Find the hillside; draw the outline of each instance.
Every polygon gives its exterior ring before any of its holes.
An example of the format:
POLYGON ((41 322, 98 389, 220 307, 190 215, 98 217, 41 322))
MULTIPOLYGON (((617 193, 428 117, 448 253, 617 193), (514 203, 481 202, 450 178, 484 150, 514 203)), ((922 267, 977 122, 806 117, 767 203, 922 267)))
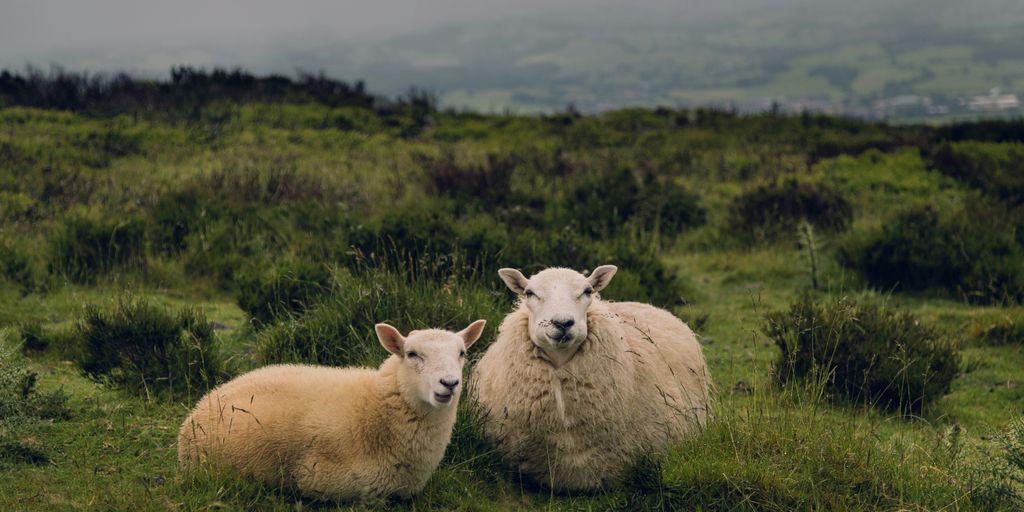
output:
POLYGON ((714 417, 708 428, 665 453, 640 458, 621 486, 595 495, 563 495, 526 484, 506 469, 480 437, 471 402, 464 400, 452 446, 422 496, 393 505, 406 509, 1015 510, 1024 504, 1019 455, 1024 429, 1024 123, 1018 120, 936 126, 871 123, 817 115, 737 114, 709 109, 621 109, 590 116, 566 110, 545 116, 487 115, 437 109, 426 94, 388 99, 325 77, 285 78, 178 68, 171 80, 156 82, 6 74, 0 84, 0 510, 293 510, 312 505, 288 490, 270 489, 215 470, 190 479, 177 474, 175 435, 190 405, 210 386, 244 370, 276 362, 377 365, 385 355, 372 336, 373 322, 389 321, 404 331, 427 326, 455 327, 485 317, 489 327, 469 360, 481 355, 513 302, 495 270, 510 265, 529 274, 552 264, 587 270, 609 262, 621 267, 604 298, 653 302, 686 320, 700 336, 716 387, 714 417), (824 343, 855 343, 816 379, 792 369, 780 349, 798 358, 816 331, 800 323, 816 314, 829 326, 824 343), (882 388, 861 383, 881 378, 882 388))

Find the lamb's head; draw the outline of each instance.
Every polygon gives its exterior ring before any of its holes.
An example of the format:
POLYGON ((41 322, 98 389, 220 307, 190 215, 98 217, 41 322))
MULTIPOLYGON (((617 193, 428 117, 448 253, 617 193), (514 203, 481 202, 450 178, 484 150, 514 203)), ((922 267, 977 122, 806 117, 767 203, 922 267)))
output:
POLYGON ((441 408, 457 403, 466 351, 482 334, 486 320, 478 320, 458 333, 437 329, 411 331, 408 336, 403 336, 396 328, 384 323, 375 326, 377 336, 383 347, 400 358, 397 376, 401 391, 411 403, 441 408))
POLYGON ((527 279, 520 271, 513 269, 501 269, 498 274, 510 289, 521 296, 529 314, 528 330, 532 342, 544 351, 557 365, 564 364, 588 335, 587 314, 595 293, 606 287, 617 270, 612 264, 598 267, 587 277, 571 269, 559 268, 548 268, 527 279))

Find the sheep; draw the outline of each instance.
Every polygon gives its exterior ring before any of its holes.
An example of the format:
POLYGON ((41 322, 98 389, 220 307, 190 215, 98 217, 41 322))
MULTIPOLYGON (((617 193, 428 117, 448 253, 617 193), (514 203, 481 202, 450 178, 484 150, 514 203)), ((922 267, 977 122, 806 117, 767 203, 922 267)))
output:
POLYGON ((638 455, 663 450, 667 444, 706 424, 710 378, 700 346, 690 328, 669 312, 643 303, 602 301, 597 292, 606 287, 618 268, 609 264, 596 268, 588 277, 566 268, 548 268, 528 279, 516 269, 502 269, 498 272, 507 286, 520 297, 517 308, 502 321, 498 336, 473 369, 469 393, 484 412, 484 435, 519 473, 535 482, 562 491, 595 491, 614 485, 638 455))
POLYGON ((377 324, 375 330, 381 344, 392 354, 377 368, 338 368, 303 365, 274 365, 251 371, 218 387, 202 398, 180 427, 178 447, 179 467, 187 474, 204 462, 238 471, 267 484, 291 487, 311 498, 340 501, 378 501, 391 497, 406 498, 422 490, 440 461, 449 442, 454 425, 466 350, 481 336, 486 321, 480 319, 458 333, 435 329, 413 331, 406 337, 389 324, 377 324))

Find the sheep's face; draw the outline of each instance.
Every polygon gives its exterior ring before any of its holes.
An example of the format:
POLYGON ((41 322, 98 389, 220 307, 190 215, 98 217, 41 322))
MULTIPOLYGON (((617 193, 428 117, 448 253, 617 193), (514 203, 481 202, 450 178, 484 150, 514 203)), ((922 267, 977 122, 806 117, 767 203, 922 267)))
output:
POLYGON ((390 352, 401 358, 398 375, 399 386, 406 399, 415 404, 423 404, 436 408, 448 407, 457 403, 461 388, 462 372, 467 349, 482 335, 485 320, 478 320, 462 331, 457 333, 436 329, 412 331, 405 337, 395 328, 387 324, 377 324, 375 329, 381 344, 390 352))
POLYGON ((588 278, 573 270, 562 268, 549 268, 527 279, 516 269, 500 269, 499 274, 510 289, 520 295, 529 312, 529 334, 532 341, 554 360, 561 360, 561 364, 568 360, 588 334, 587 311, 591 304, 595 293, 606 287, 618 268, 611 265, 597 267, 588 278))

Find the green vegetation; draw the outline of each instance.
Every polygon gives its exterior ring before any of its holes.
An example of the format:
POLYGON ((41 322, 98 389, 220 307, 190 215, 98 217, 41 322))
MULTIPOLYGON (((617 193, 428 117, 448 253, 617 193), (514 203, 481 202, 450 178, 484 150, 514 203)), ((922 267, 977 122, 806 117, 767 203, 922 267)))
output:
POLYGON ((79 328, 82 346, 81 368, 90 376, 107 378, 129 391, 148 397, 175 397, 187 400, 199 399, 222 375, 222 363, 212 326, 200 311, 188 308, 174 314, 144 300, 121 296, 112 311, 106 312, 93 305, 86 306, 79 328))
POLYGON ((797 379, 813 379, 822 381, 825 390, 855 403, 906 412, 919 412, 926 406, 948 393, 952 382, 959 372, 959 361, 948 340, 941 340, 937 331, 924 325, 911 314, 890 311, 878 304, 841 298, 820 304, 806 297, 790 305, 789 311, 772 313, 767 316, 766 333, 781 350, 777 376, 782 384, 797 379))
POLYGON ((1020 227, 1013 198, 1003 192, 1011 172, 967 151, 980 174, 947 173, 934 158, 945 146, 1011 153, 1024 138, 1019 122, 900 127, 821 116, 739 115, 714 110, 630 109, 588 117, 571 110, 552 116, 485 115, 437 110, 426 97, 380 100, 352 86, 336 87, 337 97, 299 80, 278 91, 264 82, 218 86, 233 74, 195 73, 172 83, 134 82, 138 97, 101 83, 71 101, 0 108, 0 467, 0 510, 290 510, 311 505, 287 489, 268 488, 215 468, 189 478, 176 473, 176 429, 199 394, 234 374, 274 362, 375 365, 385 356, 372 334, 373 323, 388 321, 404 331, 428 326, 459 328, 480 317, 489 327, 469 358, 479 357, 514 302, 494 271, 508 265, 531 273, 551 264, 586 270, 607 262, 621 266, 605 298, 653 302, 690 321, 700 335, 717 390, 709 427, 664 452, 639 457, 622 487, 594 495, 565 495, 529 486, 507 470, 480 436, 479 412, 466 400, 445 460, 420 497, 393 506, 414 510, 600 509, 792 510, 797 509, 1011 510, 1020 506, 1020 468, 1012 440, 1024 404, 1020 227))

